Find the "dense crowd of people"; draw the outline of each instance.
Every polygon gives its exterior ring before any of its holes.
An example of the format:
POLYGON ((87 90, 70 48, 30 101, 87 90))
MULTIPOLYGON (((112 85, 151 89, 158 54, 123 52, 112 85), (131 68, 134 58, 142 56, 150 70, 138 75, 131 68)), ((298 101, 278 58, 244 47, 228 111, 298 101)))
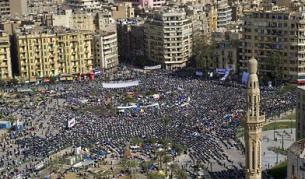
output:
MULTIPOLYGON (((226 151, 234 150, 242 152, 235 139, 236 129, 240 124, 243 112, 246 106, 245 102, 246 90, 242 85, 221 83, 217 81, 195 79, 191 77, 181 78, 160 69, 148 75, 137 73, 129 73, 128 79, 136 79, 140 81, 140 85, 135 87, 116 89, 108 89, 102 88, 102 80, 61 83, 47 85, 33 86, 44 90, 32 94, 19 94, 19 100, 30 98, 19 105, 11 106, 0 104, 0 113, 4 116, 14 115, 19 117, 24 123, 24 129, 20 131, 13 131, 1 140, 0 147, 0 175, 8 178, 18 175, 29 176, 35 172, 35 165, 54 153, 71 146, 87 148, 94 153, 105 150, 105 145, 111 146, 118 156, 122 155, 123 148, 130 139, 134 137, 161 139, 165 138, 188 147, 188 153, 194 162, 201 161, 208 169, 211 164, 215 168, 226 168, 230 166, 235 166, 231 171, 214 173, 215 178, 237 177, 242 176, 240 161, 226 151), (116 106, 127 106, 134 102, 138 108, 118 111, 116 106), (76 125, 67 129, 67 121, 71 119, 75 119, 76 125), (154 106, 145 108, 141 105, 158 103, 158 107, 154 106), (132 98, 132 102, 125 101, 126 97, 132 98), (158 94, 158 98, 153 98, 152 94, 158 94), (39 94, 39 102, 34 102, 39 94), (105 102, 110 100, 109 105, 105 102)), ((293 108, 295 104, 295 97, 293 92, 279 93, 279 89, 261 90, 261 110, 267 117, 287 111, 293 108)))

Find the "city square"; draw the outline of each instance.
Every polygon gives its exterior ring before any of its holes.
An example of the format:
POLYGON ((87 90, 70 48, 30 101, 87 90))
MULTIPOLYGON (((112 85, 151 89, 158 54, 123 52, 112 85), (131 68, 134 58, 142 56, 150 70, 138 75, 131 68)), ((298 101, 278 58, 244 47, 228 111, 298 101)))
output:
MULTIPOLYGON (((123 149, 135 137, 142 139, 142 144, 152 139, 156 142, 164 140, 184 146, 184 150, 189 159, 185 162, 185 166, 190 173, 194 173, 194 165, 200 164, 204 170, 208 171, 214 175, 242 178, 244 161, 243 156, 244 149, 236 139, 236 129, 240 124, 241 114, 245 106, 245 86, 211 80, 203 80, 192 77, 181 77, 163 70, 158 70, 148 75, 124 69, 129 72, 125 76, 119 75, 121 80, 114 83, 138 80, 140 85, 126 88, 102 88, 104 82, 100 79, 50 84, 32 85, 16 87, 20 92, 15 92, 13 87, 8 98, 13 98, 14 103, 1 105, 1 113, 4 118, 10 117, 24 124, 24 129, 19 131, 11 131, 2 137, 1 152, 1 164, 2 168, 1 175, 9 178, 13 176, 38 176, 37 165, 47 165, 52 155, 66 149, 81 147, 88 151, 90 158, 98 160, 97 155, 102 152, 120 158, 124 155, 123 149), (67 120, 75 119, 75 125, 67 128, 67 120), (117 107, 121 107, 135 106, 137 107, 121 110, 117 107)), ((262 97, 261 108, 268 118, 275 112, 280 114, 293 108, 295 104, 295 96, 290 92, 281 95, 278 89, 262 89, 261 93, 262 97)), ((145 149, 141 145, 139 152, 145 156, 145 149)), ((166 148, 166 144, 162 143, 161 147, 166 148)))

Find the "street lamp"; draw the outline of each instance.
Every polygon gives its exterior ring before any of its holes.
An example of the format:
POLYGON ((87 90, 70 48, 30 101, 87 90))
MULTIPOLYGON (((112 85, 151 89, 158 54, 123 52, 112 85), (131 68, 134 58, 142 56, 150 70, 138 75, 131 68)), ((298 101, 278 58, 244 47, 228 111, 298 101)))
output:
POLYGON ((292 118, 293 108, 291 111, 290 117, 290 121, 291 127, 290 125, 291 129, 291 135, 292 133, 292 118))

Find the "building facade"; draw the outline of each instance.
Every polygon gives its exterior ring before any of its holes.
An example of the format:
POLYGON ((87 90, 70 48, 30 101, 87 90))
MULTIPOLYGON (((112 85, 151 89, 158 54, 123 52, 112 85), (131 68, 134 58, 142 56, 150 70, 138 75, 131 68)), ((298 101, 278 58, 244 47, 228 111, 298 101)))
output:
POLYGON ((114 1, 118 3, 123 2, 128 2, 132 3, 133 8, 134 7, 141 8, 151 8, 153 9, 160 8, 167 2, 164 0, 116 0, 114 1))
POLYGON ((192 24, 191 20, 187 16, 183 9, 174 8, 170 9, 164 9, 161 11, 155 13, 150 16, 145 23, 144 28, 145 50, 145 55, 153 61, 157 63, 162 64, 164 68, 171 70, 175 70, 180 69, 186 66, 192 54, 192 24))
POLYGON ((130 21, 126 20, 127 21, 120 21, 117 26, 118 39, 119 55, 120 61, 126 61, 128 62, 136 60, 137 57, 143 57, 144 55, 144 20, 138 19, 134 19, 130 21))
POLYGON ((288 150, 288 154, 287 159, 288 159, 287 172, 287 179, 305 179, 305 139, 301 139, 291 145, 288 150))
POLYGON ((259 72, 264 76, 273 76, 274 78, 278 78, 286 80, 291 80, 301 82, 305 82, 305 20, 302 12, 297 10, 293 10, 286 8, 274 7, 271 10, 255 9, 244 13, 242 32, 243 36, 240 55, 240 67, 241 71, 246 70, 247 63, 247 59, 254 55, 260 63, 259 68, 259 72))
POLYGON ((40 32, 34 31, 36 32, 25 34, 27 33, 22 33, 16 34, 17 53, 18 55, 19 76, 21 81, 35 81, 42 78, 68 74, 72 75, 88 73, 92 70, 93 62, 93 57, 91 51, 92 36, 90 32, 80 31, 64 31, 40 32))
POLYGON ((300 140, 301 139, 305 138, 305 87, 301 86, 297 88, 297 99, 296 116, 296 141, 300 140))
POLYGON ((10 14, 10 0, 1 0, 0 3, 0 18, 2 18, 4 16, 9 16, 10 14))
POLYGON ((11 61, 10 44, 9 35, 5 33, 1 32, 0 35, 0 79, 3 80, 8 80, 12 79, 12 68, 11 61))
POLYGON ((105 72, 113 72, 117 70, 117 67, 119 63, 118 56, 118 52, 117 33, 115 32, 109 32, 101 31, 97 33, 99 34, 94 35, 94 45, 94 66, 104 71, 105 72))
POLYGON ((225 28, 229 25, 231 24, 232 18, 232 10, 230 6, 228 5, 228 1, 226 0, 217 0, 217 28, 225 28))
POLYGON ((14 16, 22 16, 27 14, 27 9, 28 3, 27 5, 27 0, 10 0, 10 14, 14 16))

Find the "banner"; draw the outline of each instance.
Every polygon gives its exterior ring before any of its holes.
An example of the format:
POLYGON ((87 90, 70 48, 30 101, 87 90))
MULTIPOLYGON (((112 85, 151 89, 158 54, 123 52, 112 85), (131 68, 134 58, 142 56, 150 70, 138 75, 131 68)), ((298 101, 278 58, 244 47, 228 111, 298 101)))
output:
POLYGON ((249 76, 249 73, 245 72, 243 72, 242 77, 242 84, 247 84, 249 76))
POLYGON ((195 75, 198 76, 203 76, 203 72, 201 71, 196 71, 195 75))
POLYGON ((126 88, 130 87, 137 86, 139 85, 139 81, 137 79, 136 81, 116 82, 102 83, 102 87, 105 88, 126 88))
POLYGON ((76 123, 76 122, 75 118, 73 118, 67 121, 67 128, 72 128, 76 123))
POLYGON ((144 70, 150 70, 161 69, 161 65, 157 65, 153 66, 144 66, 144 70))

